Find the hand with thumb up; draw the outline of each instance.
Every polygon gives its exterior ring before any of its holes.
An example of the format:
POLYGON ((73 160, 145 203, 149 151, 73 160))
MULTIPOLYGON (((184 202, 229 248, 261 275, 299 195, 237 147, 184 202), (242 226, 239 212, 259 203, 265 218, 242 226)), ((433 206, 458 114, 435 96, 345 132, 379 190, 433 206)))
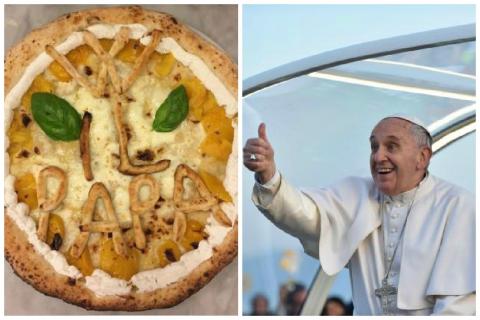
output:
POLYGON ((245 167, 251 171, 255 172, 257 180, 262 184, 267 182, 274 176, 276 169, 274 158, 274 151, 267 138, 266 131, 266 125, 262 122, 258 129, 258 137, 248 139, 243 149, 243 160, 245 167))

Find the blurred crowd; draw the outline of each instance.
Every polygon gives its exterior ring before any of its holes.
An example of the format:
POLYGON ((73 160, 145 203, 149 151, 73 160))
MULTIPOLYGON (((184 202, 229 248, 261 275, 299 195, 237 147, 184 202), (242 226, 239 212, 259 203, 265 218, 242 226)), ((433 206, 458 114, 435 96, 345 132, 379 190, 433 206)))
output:
MULTIPOLYGON (((282 285, 279 289, 279 303, 273 310, 271 307, 268 298, 263 294, 259 293, 254 296, 251 301, 251 307, 252 313, 249 315, 299 315, 307 296, 307 288, 302 284, 293 282, 282 285)), ((327 300, 323 309, 321 315, 347 316, 353 314, 353 304, 350 302, 345 302, 341 297, 331 296, 327 300)))

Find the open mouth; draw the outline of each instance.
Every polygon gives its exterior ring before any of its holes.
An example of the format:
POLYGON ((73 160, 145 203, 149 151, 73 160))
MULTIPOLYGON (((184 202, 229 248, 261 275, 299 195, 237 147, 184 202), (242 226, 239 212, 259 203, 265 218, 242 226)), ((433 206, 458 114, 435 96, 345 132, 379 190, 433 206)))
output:
POLYGON ((394 171, 394 168, 377 168, 376 170, 377 174, 380 174, 385 175, 390 173, 394 171))

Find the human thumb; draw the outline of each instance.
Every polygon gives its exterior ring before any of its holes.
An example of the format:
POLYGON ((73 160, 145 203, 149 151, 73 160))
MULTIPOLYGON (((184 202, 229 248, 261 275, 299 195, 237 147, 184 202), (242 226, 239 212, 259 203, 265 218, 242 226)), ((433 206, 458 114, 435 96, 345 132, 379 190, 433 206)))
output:
POLYGON ((266 127, 265 123, 261 123, 258 129, 258 136, 266 141, 268 141, 268 139, 266 133, 266 127))

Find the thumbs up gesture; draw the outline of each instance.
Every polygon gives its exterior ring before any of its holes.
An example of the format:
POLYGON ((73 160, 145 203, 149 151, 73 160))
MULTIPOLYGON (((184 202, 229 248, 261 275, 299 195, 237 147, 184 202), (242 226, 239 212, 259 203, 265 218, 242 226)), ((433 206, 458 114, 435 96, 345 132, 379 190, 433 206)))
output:
POLYGON ((262 122, 258 129, 258 137, 248 139, 243 149, 243 160, 245 167, 251 171, 255 172, 256 176, 260 183, 266 183, 274 176, 276 169, 274 158, 274 152, 272 147, 268 140, 266 133, 266 125, 262 122))

